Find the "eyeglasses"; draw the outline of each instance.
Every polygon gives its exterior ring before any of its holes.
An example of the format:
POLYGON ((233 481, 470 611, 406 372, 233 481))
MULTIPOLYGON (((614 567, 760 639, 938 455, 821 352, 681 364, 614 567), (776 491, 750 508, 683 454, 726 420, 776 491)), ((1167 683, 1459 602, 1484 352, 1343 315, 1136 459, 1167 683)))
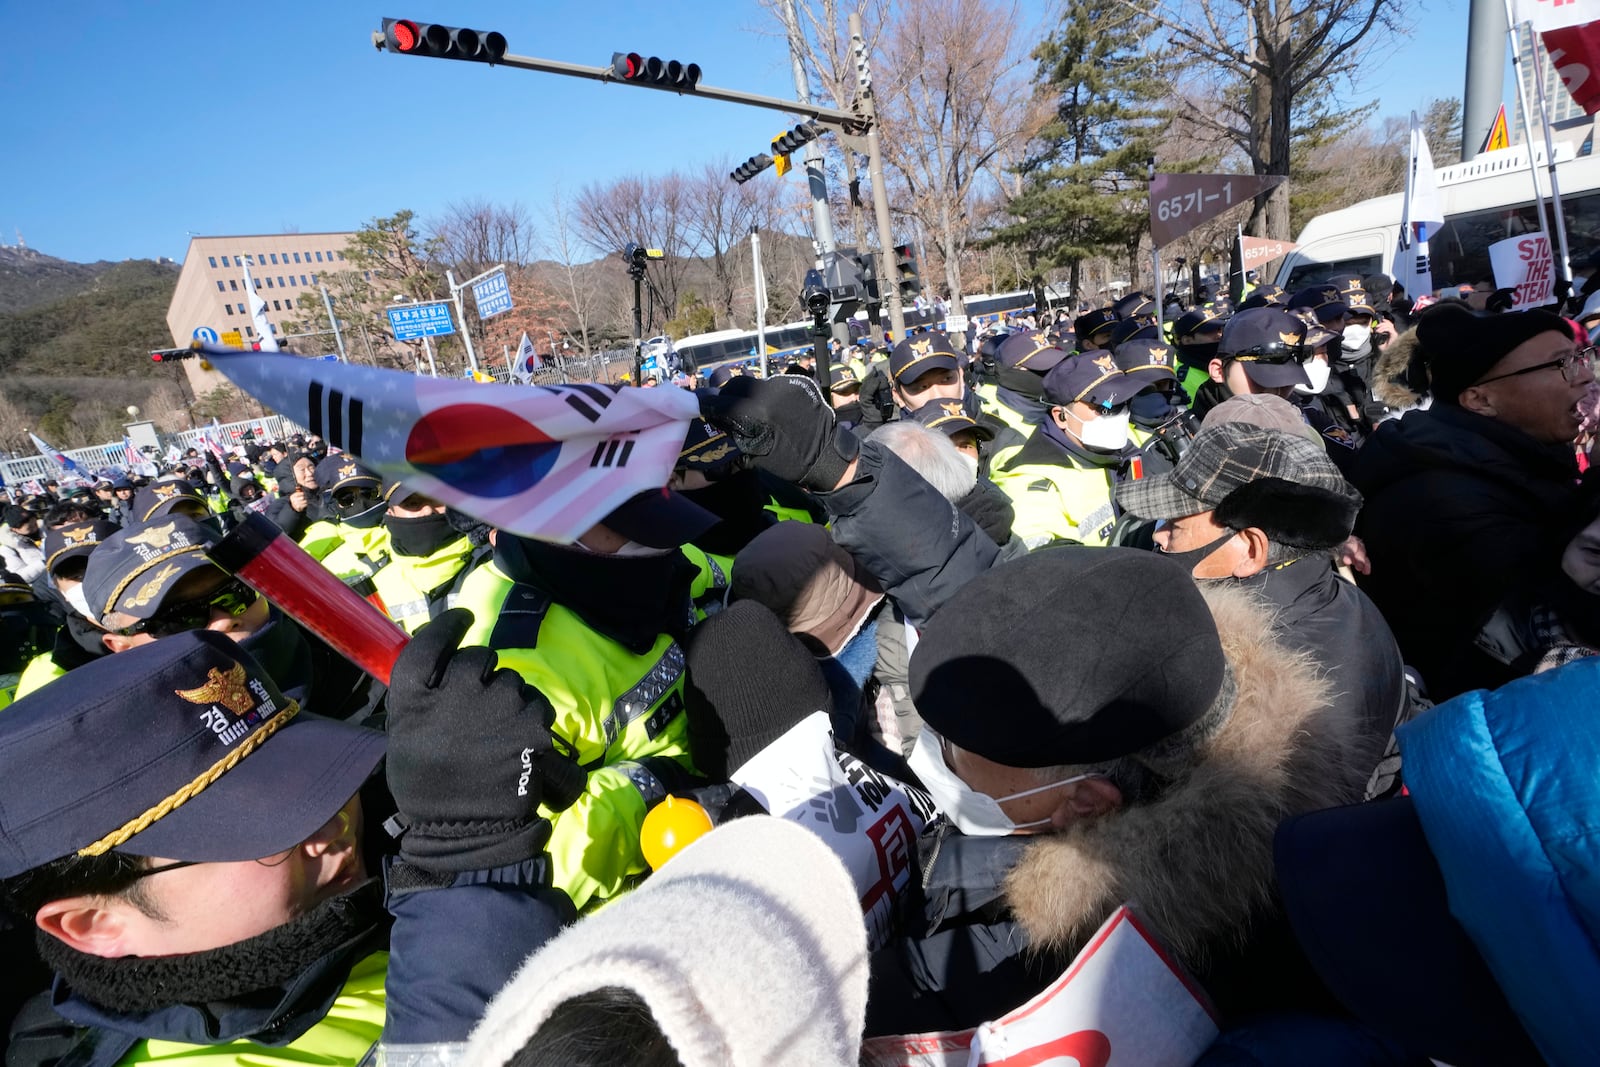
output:
POLYGON ((1560 369, 1562 377, 1567 383, 1575 385, 1594 380, 1593 365, 1597 349, 1594 345, 1573 351, 1556 359, 1518 370, 1482 379, 1473 384, 1480 385, 1495 381, 1545 370, 1554 367, 1560 369))
POLYGON ((139 621, 117 633, 127 636, 144 633, 156 639, 203 628, 208 624, 214 611, 221 611, 236 618, 244 614, 256 601, 258 593, 237 578, 233 578, 211 593, 166 607, 151 618, 139 621))
POLYGON ((202 861, 177 861, 171 863, 144 869, 131 873, 128 877, 132 880, 138 880, 158 874, 199 864, 202 861))

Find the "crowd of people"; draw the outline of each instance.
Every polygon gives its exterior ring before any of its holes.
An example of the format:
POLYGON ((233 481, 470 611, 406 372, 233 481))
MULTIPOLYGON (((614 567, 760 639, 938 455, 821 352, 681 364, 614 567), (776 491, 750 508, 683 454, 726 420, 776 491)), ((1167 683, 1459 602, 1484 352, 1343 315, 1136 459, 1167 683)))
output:
POLYGON ((975 1028, 1023 1005, 1058 979, 1117 908, 1128 904, 1200 994, 1221 1033, 1198 1064, 1593 1064, 1600 1056, 1589 1000, 1599 990, 1600 730, 1585 710, 1600 681, 1600 500, 1588 461, 1600 405, 1587 324, 1550 310, 1514 312, 1401 302, 1388 279, 1345 276, 1292 293, 1256 284, 1235 309, 1221 299, 1163 309, 1139 292, 1108 306, 960 335, 936 330, 793 362, 765 381, 731 366, 711 373, 668 486, 633 497, 568 545, 492 528, 307 436, 179 461, 160 476, 14 494, 0 532, 0 682, 0 935, 8 1065, 193 1062, 451 1064, 856 1064, 866 1038, 975 1028), (386 679, 335 651, 349 618, 290 611, 214 561, 238 528, 273 530, 412 636, 386 679), (710 831, 666 859, 656 819, 701 811, 710 831))

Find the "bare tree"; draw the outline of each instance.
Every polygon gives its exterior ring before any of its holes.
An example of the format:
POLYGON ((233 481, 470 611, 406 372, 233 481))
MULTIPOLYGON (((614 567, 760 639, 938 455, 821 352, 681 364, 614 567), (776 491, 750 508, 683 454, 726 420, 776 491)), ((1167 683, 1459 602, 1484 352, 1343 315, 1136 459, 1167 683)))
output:
POLYGON ((962 312, 960 265, 963 254, 976 235, 975 212, 981 195, 1003 187, 1002 168, 1014 159, 1041 120, 1024 69, 1025 57, 1017 7, 984 0, 911 0, 902 6, 895 32, 884 35, 884 58, 874 65, 875 88, 885 128, 882 140, 886 157, 904 187, 903 213, 918 221, 942 264, 953 313, 962 312))
MULTIPOLYGON (((1186 68, 1195 82, 1192 95, 1219 103, 1216 113, 1195 115, 1218 136, 1228 139, 1244 153, 1256 175, 1291 174, 1294 131, 1304 120, 1307 103, 1326 102, 1342 84, 1351 83, 1375 48, 1407 31, 1400 8, 1383 0, 1120 0, 1124 5, 1146 14, 1193 57, 1186 68)), ((1283 185, 1256 201, 1247 229, 1255 235, 1290 238, 1290 189, 1283 185)))
POLYGON ((574 226, 581 239, 603 256, 620 254, 630 243, 664 250, 666 258, 649 264, 645 281, 656 304, 657 320, 675 316, 688 266, 685 257, 691 254, 687 232, 689 214, 683 180, 676 172, 654 176, 629 176, 604 185, 589 185, 581 189, 574 204, 574 226))
POLYGON ((532 218, 520 203, 501 205, 479 198, 450 204, 442 214, 429 222, 427 228, 431 236, 428 246, 439 261, 457 273, 458 279, 471 277, 497 264, 524 265, 533 257, 537 242, 532 218))
POLYGON ((543 256, 554 264, 554 286, 561 296, 561 308, 558 318, 564 335, 574 336, 586 357, 593 351, 591 337, 599 304, 598 270, 578 260, 578 241, 569 212, 569 207, 559 186, 553 192, 550 205, 545 213, 541 244, 543 256))

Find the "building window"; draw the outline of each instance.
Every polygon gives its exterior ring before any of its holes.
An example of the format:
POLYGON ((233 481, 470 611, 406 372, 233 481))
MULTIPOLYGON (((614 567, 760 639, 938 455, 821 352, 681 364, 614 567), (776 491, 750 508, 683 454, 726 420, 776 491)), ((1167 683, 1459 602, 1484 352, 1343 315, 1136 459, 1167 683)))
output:
POLYGON ((253 288, 258 291, 262 285, 262 280, 258 278, 252 278, 253 288))
POLYGON ((216 257, 212 256, 213 257, 208 257, 210 266, 213 268, 217 268, 218 265, 216 257))
POLYGON ((286 287, 283 276, 278 276, 277 281, 278 287, 286 287))
POLYGON ((278 262, 277 254, 270 254, 270 263, 275 266, 278 262))
POLYGON ((311 277, 311 285, 317 285, 319 284, 317 275, 313 274, 311 277))
POLYGON ((342 252, 338 252, 338 258, 340 261, 344 261, 346 257, 342 252))
POLYGON ((322 262, 322 254, 319 250, 313 254, 315 254, 315 258, 317 262, 322 262))
POLYGON ((301 261, 299 252, 292 253, 293 258, 293 262, 297 264, 301 262, 301 261))
POLYGON ((269 323, 269 328, 272 334, 275 335, 278 333, 276 324, 269 323))
POLYGON ((222 267, 229 267, 230 265, 228 256, 225 255, 221 257, 221 263, 222 267))
POLYGON ((231 280, 230 278, 229 283, 230 291, 238 291, 238 285, 236 280, 231 280))
POLYGON ((245 329, 246 336, 254 337, 253 327, 247 325, 245 329))
POLYGON ((274 310, 278 311, 282 310, 281 302, 278 300, 273 300, 273 306, 274 310))
POLYGON ((216 282, 219 292, 226 291, 224 283, 221 279, 216 282))
POLYGON ((303 274, 299 276, 300 280, 300 285, 305 287, 308 283, 307 280, 307 276, 303 274))
POLYGON ((266 276, 265 279, 266 286, 269 288, 274 288, 272 276, 266 276))
POLYGON ((224 304, 226 316, 227 315, 231 317, 234 313, 232 304, 224 304))

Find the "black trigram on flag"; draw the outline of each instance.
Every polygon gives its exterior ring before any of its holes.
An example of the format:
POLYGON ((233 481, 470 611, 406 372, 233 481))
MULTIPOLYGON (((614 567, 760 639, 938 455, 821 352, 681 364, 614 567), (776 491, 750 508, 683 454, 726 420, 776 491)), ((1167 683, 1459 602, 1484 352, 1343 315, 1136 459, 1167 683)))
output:
POLYGON ((590 468, 623 468, 627 463, 635 444, 634 435, 621 435, 600 442, 593 453, 590 464, 590 468))
POLYGON ((322 382, 312 382, 308 389, 308 429, 311 435, 322 437, 329 444, 357 455, 362 452, 362 428, 363 402, 358 398, 351 398, 338 389, 327 389, 322 382))
POLYGON ((603 410, 608 407, 620 387, 595 384, 568 384, 550 387, 561 392, 566 403, 592 423, 598 421, 603 410))

